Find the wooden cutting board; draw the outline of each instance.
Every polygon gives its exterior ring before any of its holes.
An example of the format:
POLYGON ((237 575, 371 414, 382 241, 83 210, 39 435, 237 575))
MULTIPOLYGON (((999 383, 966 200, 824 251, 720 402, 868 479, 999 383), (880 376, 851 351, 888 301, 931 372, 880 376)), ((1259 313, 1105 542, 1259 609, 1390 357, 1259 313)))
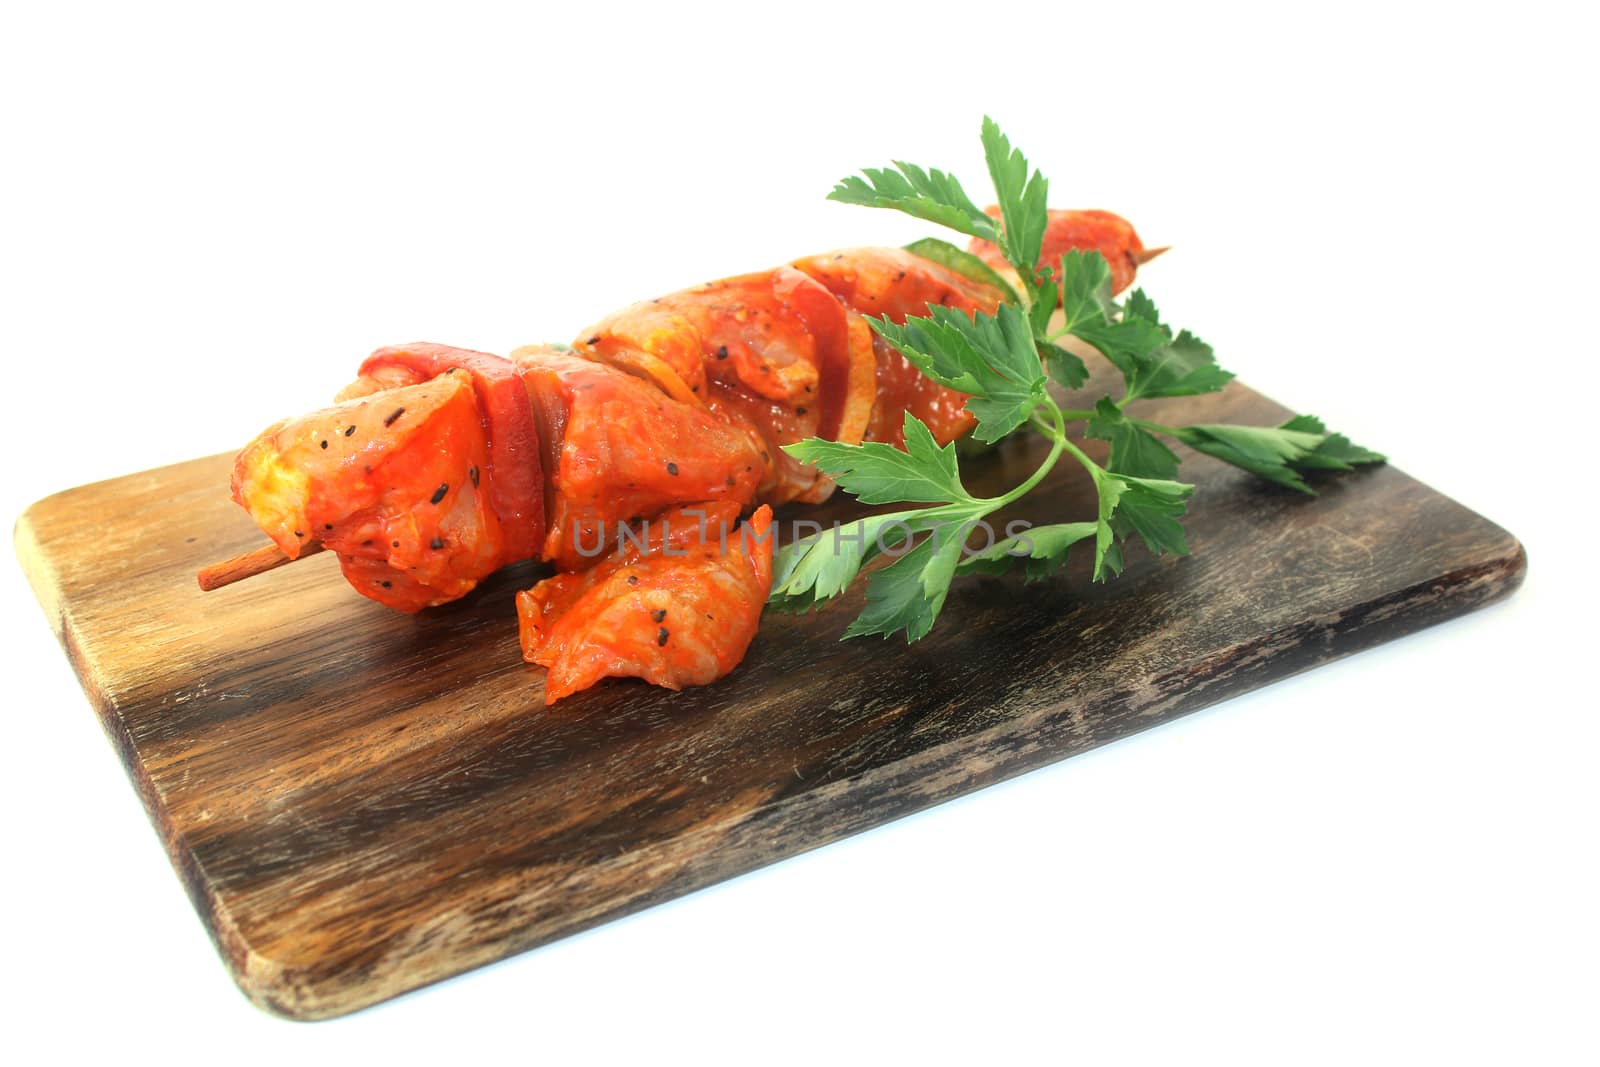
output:
MULTIPOLYGON (((935 631, 921 642, 837 639, 861 605, 859 593, 811 617, 768 617, 741 668, 717 685, 675 694, 630 681, 609 683, 545 710, 541 671, 520 662, 512 594, 542 573, 529 564, 505 570, 463 601, 408 618, 350 592, 326 555, 205 595, 194 584, 198 566, 258 545, 263 538, 226 494, 230 456, 216 456, 67 491, 32 506, 15 531, 21 562, 215 942, 244 992, 261 1007, 303 1020, 335 1016, 820 845, 1478 607, 1515 589, 1525 570, 1524 550, 1510 534, 1389 466, 1315 480, 1322 495, 1306 498, 1185 451, 1184 476, 1197 484, 1188 521, 1192 557, 1155 559, 1134 547, 1122 579, 1091 585, 1083 557, 1052 580, 1027 586, 1014 576, 960 580, 935 631)), ((1220 394, 1159 403, 1163 422, 1281 422, 1285 409, 1236 383, 1220 394)), ((1019 515, 1040 524, 1092 516, 1092 494, 1080 470, 1064 462, 1019 515)), ((984 493, 1015 482, 1044 454, 1041 442, 1017 440, 968 465, 970 481, 984 493)), ((854 505, 837 501, 789 517, 846 518, 854 505)))

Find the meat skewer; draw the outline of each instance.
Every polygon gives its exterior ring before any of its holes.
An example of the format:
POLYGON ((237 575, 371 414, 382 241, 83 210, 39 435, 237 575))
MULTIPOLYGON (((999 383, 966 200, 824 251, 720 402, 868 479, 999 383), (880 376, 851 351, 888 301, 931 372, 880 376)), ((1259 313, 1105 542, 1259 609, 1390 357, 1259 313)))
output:
MULTIPOLYGON (((202 590, 209 592, 278 568, 299 558, 303 559, 323 550, 323 545, 318 542, 302 549, 297 558, 282 554, 276 544, 266 544, 202 568, 196 576, 202 590)), ((1160 248, 1147 248, 1129 253, 1135 267, 1141 267, 1167 251, 1171 251, 1170 245, 1160 248)), ((1005 262, 999 261, 994 266, 1005 266, 1005 262)))
MULTIPOLYGON (((770 507, 792 501, 818 503, 832 494, 832 481, 780 449, 808 437, 900 444, 905 413, 921 418, 942 445, 974 425, 963 396, 927 379, 868 327, 866 314, 901 321, 933 304, 993 314, 1003 289, 901 249, 865 248, 816 256, 633 305, 593 326, 572 346, 529 346, 505 358, 428 343, 381 349, 368 358, 336 406, 272 427, 239 453, 232 492, 274 544, 201 571, 201 586, 211 590, 326 547, 359 593, 410 612, 456 599, 498 568, 530 557, 552 562, 560 573, 517 596, 524 658, 548 667, 546 701, 552 702, 608 676, 635 676, 671 688, 710 682, 736 666, 754 635, 771 582, 770 507)), ((1128 222, 1108 213, 1051 211, 1040 262, 1047 265, 1072 248, 1099 250, 1111 266, 1115 290, 1129 286, 1139 265, 1165 250, 1146 251, 1128 222)), ((1005 274, 992 246, 974 241, 973 251, 1005 274)))

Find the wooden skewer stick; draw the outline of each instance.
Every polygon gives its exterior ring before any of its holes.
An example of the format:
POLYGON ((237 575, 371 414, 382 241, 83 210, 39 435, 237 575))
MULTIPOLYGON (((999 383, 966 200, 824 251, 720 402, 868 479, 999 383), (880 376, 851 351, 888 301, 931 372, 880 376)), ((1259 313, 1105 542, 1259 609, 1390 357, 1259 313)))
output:
MULTIPOLYGON (((209 592, 293 562, 272 543, 203 568, 196 574, 201 589, 209 592)), ((1150 249, 1145 249, 1131 255, 1136 265, 1143 265, 1170 250, 1171 245, 1150 249)), ((321 543, 313 543, 303 548, 297 560, 325 550, 321 543)))
MULTIPOLYGON (((204 567, 197 574, 198 584, 203 591, 212 591, 245 579, 271 570, 294 561, 282 553, 275 544, 270 543, 259 548, 204 567)), ((297 559, 302 559, 325 550, 321 543, 312 543, 302 549, 297 559)))

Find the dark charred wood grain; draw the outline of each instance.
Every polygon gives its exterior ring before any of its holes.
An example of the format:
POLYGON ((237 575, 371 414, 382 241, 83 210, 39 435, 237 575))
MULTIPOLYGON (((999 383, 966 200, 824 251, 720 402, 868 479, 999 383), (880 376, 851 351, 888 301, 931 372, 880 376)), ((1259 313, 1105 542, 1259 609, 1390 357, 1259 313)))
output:
MULTIPOLYGON (((257 545, 261 536, 226 496, 228 457, 213 457, 61 493, 32 507, 17 526, 18 551, 36 591, 209 929, 244 991, 261 1006, 300 1019, 337 1015, 842 837, 1477 607, 1516 588, 1526 561, 1508 533, 1390 467, 1319 479, 1316 499, 1266 486, 1204 457, 1186 455, 1185 477, 1197 483, 1188 525, 1193 557, 1155 559, 1134 548, 1124 578, 1093 585, 1082 558, 1051 580, 1029 586, 1012 576, 958 581, 939 627, 921 643, 837 640, 861 604, 860 592, 810 617, 769 616, 742 667, 721 684, 680 694, 614 681, 545 710, 541 671, 519 661, 512 593, 540 575, 532 564, 507 569, 463 601, 414 617, 395 614, 348 591, 332 558, 318 557, 207 595, 193 584, 197 566, 257 545)), ((1220 395, 1162 403, 1164 421, 1281 421, 1280 407, 1237 384, 1220 395)), ((1040 524, 1092 515, 1091 489, 1065 465, 1015 515, 1040 524)), ((1038 442, 1012 441, 967 466, 979 488, 1015 483, 1043 454, 1038 442)), ((787 514, 826 522, 858 513, 849 501, 787 514)))

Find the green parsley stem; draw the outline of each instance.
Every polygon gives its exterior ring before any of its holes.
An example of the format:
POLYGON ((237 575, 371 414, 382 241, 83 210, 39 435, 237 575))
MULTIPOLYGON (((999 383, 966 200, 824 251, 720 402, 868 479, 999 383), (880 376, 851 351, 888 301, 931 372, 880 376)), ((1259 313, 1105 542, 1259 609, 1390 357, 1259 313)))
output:
POLYGON ((1084 452, 1063 437, 1062 442, 1069 453, 1087 470, 1094 476, 1097 488, 1099 484, 1099 473, 1101 469, 1097 463, 1084 452))
POLYGON ((1178 436, 1178 430, 1165 425, 1133 417, 1127 415, 1128 421, 1141 428, 1175 437, 1178 436))
POLYGON ((1067 451, 1094 476, 1098 486, 1101 468, 1094 460, 1065 437, 1065 422, 1069 420, 1091 418, 1096 412, 1067 410, 1059 408, 1052 399, 1046 399, 1046 405, 1054 420, 1053 426, 1040 419, 1037 411, 1030 419, 1031 424, 1053 440, 1055 445, 1047 461, 1028 483, 1030 488, 1037 483, 1057 459, 1061 451, 1067 451))
POLYGON ((983 502, 993 505, 993 509, 997 509, 1015 501, 1025 495, 1038 485, 1055 465, 1064 449, 1072 447, 1066 438, 1064 414, 1052 399, 1047 398, 1043 406, 1047 409, 1053 420, 1053 425, 1041 422, 1036 411, 1029 419, 1052 440, 1052 449, 1029 478, 1001 496, 987 499, 983 502))

